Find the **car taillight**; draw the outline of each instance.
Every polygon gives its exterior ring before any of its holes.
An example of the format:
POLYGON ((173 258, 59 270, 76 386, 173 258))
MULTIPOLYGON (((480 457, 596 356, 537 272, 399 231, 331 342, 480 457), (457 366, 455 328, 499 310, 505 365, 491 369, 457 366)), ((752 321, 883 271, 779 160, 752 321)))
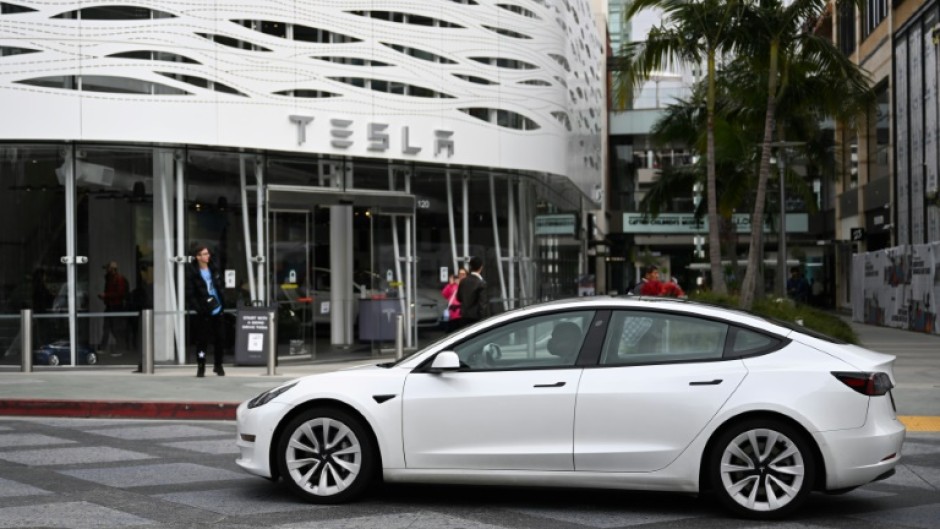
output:
POLYGON ((879 396, 884 395, 894 387, 887 373, 880 372, 831 372, 835 377, 849 387, 858 392, 864 395, 871 396, 879 396))

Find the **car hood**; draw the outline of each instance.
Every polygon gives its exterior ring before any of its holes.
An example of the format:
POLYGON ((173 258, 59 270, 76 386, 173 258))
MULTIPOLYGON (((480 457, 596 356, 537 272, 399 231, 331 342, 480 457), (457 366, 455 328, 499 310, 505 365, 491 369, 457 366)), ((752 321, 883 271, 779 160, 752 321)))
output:
POLYGON ((294 387, 271 401, 293 406, 317 398, 340 400, 344 402, 370 402, 375 395, 400 395, 406 378, 411 370, 398 367, 380 367, 374 364, 356 366, 336 371, 308 375, 291 381, 283 385, 297 383, 294 387))

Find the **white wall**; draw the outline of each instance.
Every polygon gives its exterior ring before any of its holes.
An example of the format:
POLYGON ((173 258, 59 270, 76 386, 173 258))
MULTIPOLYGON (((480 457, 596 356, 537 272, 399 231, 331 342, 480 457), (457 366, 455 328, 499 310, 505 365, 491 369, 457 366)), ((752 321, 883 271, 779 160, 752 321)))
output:
POLYGON ((0 16, 0 46, 35 51, 0 58, 0 140, 55 140, 151 142, 268 149, 528 170, 568 176, 587 194, 601 179, 601 118, 604 106, 603 47, 588 0, 524 2, 525 15, 499 7, 501 0, 479 0, 477 5, 420 0, 256 1, 240 5, 188 0, 136 0, 133 5, 170 14, 167 18, 112 20, 55 18, 63 13, 93 7, 87 2, 29 1, 36 11, 0 16), (21 82, 61 76, 81 76, 85 85, 95 76, 121 77, 129 84, 152 83, 189 92, 184 95, 152 95, 148 93, 116 93, 38 86, 21 82), (278 37, 239 25, 235 20, 262 20, 317 28, 360 39, 352 43, 313 43, 278 37), (336 81, 333 77, 361 77, 405 83, 453 96, 449 98, 422 98, 379 92, 336 81), (458 109, 483 106, 518 113, 540 125, 537 130, 513 130, 476 119, 458 109), (462 27, 433 27, 380 20, 350 13, 357 10, 413 13, 462 27), (116 53, 144 50, 177 53, 200 64, 111 57, 116 53), (369 150, 367 123, 388 124, 388 150, 369 150), (229 86, 245 95, 225 93, 164 76, 157 72, 193 76, 229 86), (471 57, 495 57, 525 61, 535 67, 524 71, 482 64, 471 57), (421 49, 450 60, 455 64, 432 63, 397 51, 382 43, 421 49), (311 58, 315 56, 344 56, 388 63, 385 67, 344 65, 311 58), (335 147, 332 119, 350 120, 351 146, 335 147), (272 51, 237 49, 199 36, 199 32, 240 40, 272 51), (313 99, 274 95, 292 88, 333 92, 340 97, 313 99), (435 130, 453 131, 454 153, 434 151, 435 130), (298 145, 298 126, 290 121, 291 114, 312 117, 304 144, 298 145), (403 153, 403 128, 409 128, 409 145, 421 148, 419 152, 403 153), (454 74, 471 75, 496 83, 487 86, 459 79, 454 74), (532 80, 542 80, 550 86, 520 84, 532 80), (566 113, 571 131, 558 119, 566 113), (530 37, 506 36, 496 30, 530 37))

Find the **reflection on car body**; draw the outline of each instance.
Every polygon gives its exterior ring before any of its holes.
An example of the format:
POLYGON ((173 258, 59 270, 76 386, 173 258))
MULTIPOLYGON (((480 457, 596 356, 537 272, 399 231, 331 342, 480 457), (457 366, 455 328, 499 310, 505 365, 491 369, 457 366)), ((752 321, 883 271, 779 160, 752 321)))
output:
POLYGON ((789 326, 743 312, 677 300, 594 297, 554 302, 503 313, 450 335, 399 362, 313 375, 292 381, 241 404, 237 410, 239 466, 252 474, 284 480, 292 491, 310 502, 333 503, 354 499, 379 475, 389 482, 408 482, 586 487, 713 493, 722 505, 739 515, 754 518, 779 518, 793 513, 813 491, 842 492, 891 475, 898 463, 905 434, 892 401, 894 357, 828 339, 797 326, 789 326))

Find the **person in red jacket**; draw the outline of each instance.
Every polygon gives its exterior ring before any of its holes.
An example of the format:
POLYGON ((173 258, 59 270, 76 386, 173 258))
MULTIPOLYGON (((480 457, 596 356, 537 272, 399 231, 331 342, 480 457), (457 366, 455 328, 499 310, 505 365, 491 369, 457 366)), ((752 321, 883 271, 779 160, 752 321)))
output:
POLYGON ((664 282, 660 279, 659 271, 656 266, 650 266, 646 268, 642 283, 640 283, 638 290, 640 295, 645 296, 654 296, 684 298, 686 294, 674 281, 664 282))
POLYGON ((652 296, 671 297, 682 298, 686 297, 684 292, 676 283, 670 282, 664 282, 659 279, 645 282, 641 289, 640 294, 644 296, 652 296))
POLYGON ((450 275, 449 282, 442 290, 442 295, 448 302, 448 321, 443 324, 448 332, 455 330, 460 327, 460 303, 456 297, 458 288, 460 281, 466 277, 468 272, 463 268, 459 268, 456 275, 450 275))
MULTIPOLYGON (((125 302, 128 290, 128 283, 124 276, 119 272, 117 261, 111 261, 103 267, 106 271, 105 280, 105 290, 97 296, 104 302, 106 312, 119 312, 125 310, 125 302)), ((103 321, 103 328, 99 351, 104 351, 109 344, 112 334, 119 347, 128 347, 127 335, 123 326, 123 320, 113 316, 104 316, 103 321)), ((111 353, 116 356, 121 356, 121 349, 116 349, 111 353)))

